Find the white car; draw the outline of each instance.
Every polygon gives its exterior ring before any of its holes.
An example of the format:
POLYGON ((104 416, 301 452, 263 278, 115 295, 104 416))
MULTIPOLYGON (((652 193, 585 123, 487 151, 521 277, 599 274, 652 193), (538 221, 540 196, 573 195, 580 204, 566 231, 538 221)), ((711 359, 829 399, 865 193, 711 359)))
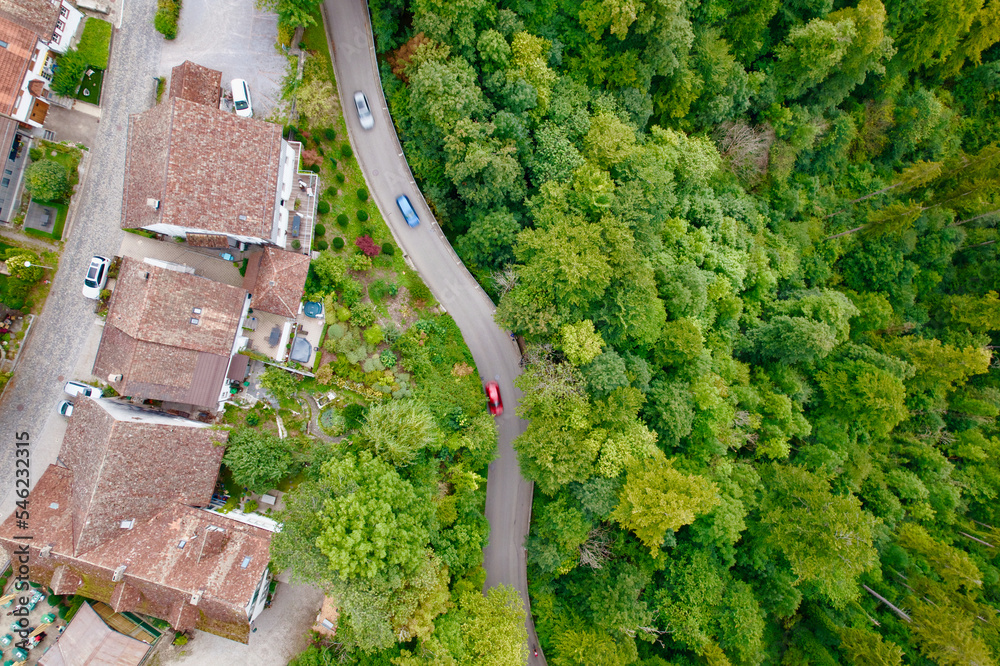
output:
POLYGON ((63 391, 71 396, 77 396, 92 397, 96 399, 103 397, 103 392, 101 389, 78 382, 74 381, 66 382, 66 384, 63 391))
POLYGON ((85 297, 96 300, 100 298, 100 293, 107 284, 109 267, 111 262, 108 258, 101 256, 93 256, 87 271, 82 292, 85 297))
POLYGON ((367 99, 363 92, 359 91, 354 93, 354 99, 359 118, 360 123, 363 129, 368 130, 372 129, 374 125, 374 119, 369 107, 367 99))
POLYGON ((249 88, 245 80, 241 79, 233 79, 231 85, 234 104, 236 114, 242 117, 253 117, 252 103, 249 88))
POLYGON ((73 412, 73 403, 69 401, 64 400, 59 403, 58 408, 58 413, 63 416, 70 417, 73 412))

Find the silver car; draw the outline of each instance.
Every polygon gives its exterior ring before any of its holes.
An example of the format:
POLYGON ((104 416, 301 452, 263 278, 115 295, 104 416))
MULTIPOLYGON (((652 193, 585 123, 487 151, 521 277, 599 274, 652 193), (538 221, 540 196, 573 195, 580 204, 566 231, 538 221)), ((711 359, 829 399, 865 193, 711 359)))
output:
POLYGON ((363 92, 359 91, 354 93, 354 99, 358 114, 360 123, 363 129, 368 130, 372 129, 374 125, 374 119, 369 107, 367 99, 363 92))

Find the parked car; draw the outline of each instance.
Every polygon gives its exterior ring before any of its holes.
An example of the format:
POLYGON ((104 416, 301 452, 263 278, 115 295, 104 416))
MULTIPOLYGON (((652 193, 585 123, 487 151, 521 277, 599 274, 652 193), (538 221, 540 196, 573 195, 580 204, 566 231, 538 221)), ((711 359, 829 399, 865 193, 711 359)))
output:
POLYGON ((407 223, 411 227, 416 227, 419 223, 419 219, 408 198, 406 195, 401 195, 395 200, 407 223))
POLYGON ((71 396, 79 396, 99 398, 103 397, 103 393, 101 389, 78 382, 74 381, 70 381, 65 384, 64 391, 71 396))
POLYGON ((491 414, 495 416, 500 416, 503 412, 503 405, 498 382, 494 381, 490 381, 485 386, 485 392, 488 399, 488 407, 491 414))
POLYGON ((233 99, 236 114, 242 117, 253 117, 252 101, 248 85, 244 79, 233 79, 231 84, 233 99))
POLYGON ((66 400, 64 400, 59 403, 58 408, 58 413, 63 416, 70 417, 73 412, 73 403, 66 400))
POLYGON ((105 288, 108 278, 108 272, 111 261, 105 257, 96 255, 92 257, 84 282, 84 287, 82 292, 85 297, 96 300, 100 298, 100 292, 105 288))
POLYGON ((363 92, 359 91, 354 93, 354 100, 359 118, 360 123, 363 129, 368 130, 372 129, 374 125, 374 119, 369 107, 367 99, 363 92))

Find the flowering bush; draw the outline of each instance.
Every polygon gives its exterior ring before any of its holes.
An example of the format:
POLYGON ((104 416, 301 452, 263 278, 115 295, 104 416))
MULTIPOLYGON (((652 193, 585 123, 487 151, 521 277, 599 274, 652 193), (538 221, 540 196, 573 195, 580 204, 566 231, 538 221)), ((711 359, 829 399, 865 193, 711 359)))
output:
POLYGON ((355 244, 367 257, 374 257, 379 255, 381 251, 381 247, 375 243, 371 236, 363 235, 356 238, 355 244))

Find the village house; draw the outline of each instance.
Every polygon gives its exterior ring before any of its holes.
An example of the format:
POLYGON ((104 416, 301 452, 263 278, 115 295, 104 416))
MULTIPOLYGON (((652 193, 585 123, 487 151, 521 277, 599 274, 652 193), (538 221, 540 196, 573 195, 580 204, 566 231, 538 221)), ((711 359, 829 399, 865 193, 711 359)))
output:
POLYGON ((121 225, 127 229, 142 229, 187 240, 193 246, 225 248, 265 245, 309 254, 318 196, 318 179, 314 173, 298 171, 302 144, 284 140, 281 125, 238 116, 219 107, 221 73, 187 62, 173 69, 168 99, 149 110, 130 117, 121 225))
POLYGON ((193 274, 193 269, 164 262, 126 258, 122 262, 116 286, 110 299, 107 317, 93 371, 94 375, 108 381, 118 393, 140 400, 157 400, 175 404, 177 411, 192 413, 200 409, 214 413, 229 394, 227 378, 233 358, 247 341, 240 335, 241 324, 247 316, 251 300, 246 290, 193 274))
POLYGON ((85 398, 77 401, 58 460, 44 471, 32 492, 31 542, 17 539, 23 532, 12 513, 0 526, 0 545, 10 554, 27 547, 31 581, 49 586, 55 595, 79 595, 106 603, 116 612, 134 612, 161 618, 178 631, 197 629, 246 643, 251 624, 265 607, 270 579, 268 567, 271 531, 205 509, 211 502, 228 433, 192 421, 113 400, 85 398))

